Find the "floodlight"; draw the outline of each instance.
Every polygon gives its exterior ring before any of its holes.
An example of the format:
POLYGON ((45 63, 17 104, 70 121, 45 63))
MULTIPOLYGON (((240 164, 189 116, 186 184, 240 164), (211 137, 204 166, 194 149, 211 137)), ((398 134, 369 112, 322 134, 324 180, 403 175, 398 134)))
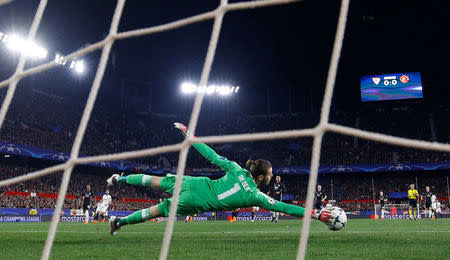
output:
POLYGON ((56 54, 54 61, 54 62, 58 64, 62 64, 63 57, 59 54, 56 54))
POLYGON ((15 50, 21 48, 22 48, 23 42, 17 35, 11 35, 8 39, 6 43, 6 46, 10 49, 15 50))
POLYGON ((4 42, 5 44, 9 36, 7 33, 1 32, 0 33, 0 41, 4 42))
POLYGON ((209 95, 213 94, 215 90, 216 86, 215 85, 211 85, 207 87, 206 90, 206 94, 209 95))
POLYGON ((227 85, 218 85, 198 86, 189 82, 183 82, 181 85, 181 92, 185 94, 201 93, 205 93, 207 95, 213 95, 214 93, 221 96, 227 96, 232 94, 233 93, 237 93, 240 87, 236 87, 227 85))
MULTIPOLYGON (((74 67, 75 72, 79 73, 83 73, 85 70, 84 61, 82 60, 78 61, 76 61, 74 67)), ((64 62, 63 66, 65 64, 64 62)))
POLYGON ((45 49, 41 47, 39 47, 36 49, 36 53, 39 58, 46 58, 48 53, 49 52, 45 49))
POLYGON ((195 92, 197 88, 193 83, 185 82, 181 84, 181 89, 182 93, 189 94, 195 92))
POLYGON ((33 42, 28 41, 16 35, 11 35, 8 38, 6 34, 3 38, 3 40, 6 44, 7 48, 8 48, 14 51, 23 53, 24 54, 29 57, 41 58, 45 58, 47 55, 47 50, 37 44, 33 42))
POLYGON ((221 86, 219 92, 220 95, 225 96, 226 96, 231 94, 230 87, 225 85, 226 86, 221 86))

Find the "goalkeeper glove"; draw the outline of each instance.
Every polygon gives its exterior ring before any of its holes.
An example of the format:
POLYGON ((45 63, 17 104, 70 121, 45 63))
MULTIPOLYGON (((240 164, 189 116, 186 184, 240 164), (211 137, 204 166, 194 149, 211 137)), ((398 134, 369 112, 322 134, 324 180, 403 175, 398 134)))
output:
POLYGON ((313 210, 313 218, 314 218, 320 221, 324 222, 328 222, 332 215, 331 211, 330 211, 325 208, 324 208, 320 210, 313 210))
POLYGON ((187 127, 183 124, 178 122, 175 122, 174 125, 174 127, 180 130, 184 136, 187 136, 188 132, 188 131, 187 127))

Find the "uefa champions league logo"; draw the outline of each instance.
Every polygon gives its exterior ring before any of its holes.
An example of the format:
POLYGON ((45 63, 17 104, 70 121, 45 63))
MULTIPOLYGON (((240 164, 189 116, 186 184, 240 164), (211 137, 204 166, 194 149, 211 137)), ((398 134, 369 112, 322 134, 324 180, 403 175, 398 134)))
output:
POLYGON ((331 171, 334 172, 348 172, 352 171, 352 168, 341 165, 336 166, 338 167, 332 168, 331 167, 331 171))
POLYGON ((60 161, 67 161, 69 158, 70 157, 66 154, 62 153, 58 153, 54 155, 53 154, 52 158, 60 161))
POLYGON ((291 168, 282 168, 278 170, 277 173, 286 174, 293 173, 297 172, 293 169, 291 168))
POLYGON ((388 170, 408 170, 412 168, 407 165, 398 163, 398 164, 393 165, 388 168, 388 170))
POLYGON ((110 167, 110 163, 108 162, 97 162, 96 165, 103 167, 110 167))
POLYGON ((8 153, 13 153, 18 154, 22 152, 20 149, 12 144, 8 144, 4 145, 0 147, 0 151, 8 153))

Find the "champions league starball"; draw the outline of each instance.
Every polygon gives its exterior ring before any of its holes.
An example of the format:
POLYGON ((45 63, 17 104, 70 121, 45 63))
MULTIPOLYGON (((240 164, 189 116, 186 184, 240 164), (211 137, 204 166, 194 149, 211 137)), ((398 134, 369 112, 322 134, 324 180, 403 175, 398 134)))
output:
POLYGON ((330 222, 326 222, 325 224, 330 230, 337 231, 343 228, 347 223, 347 217, 345 211, 338 207, 332 207, 331 213, 332 211, 332 216, 329 221, 330 222))

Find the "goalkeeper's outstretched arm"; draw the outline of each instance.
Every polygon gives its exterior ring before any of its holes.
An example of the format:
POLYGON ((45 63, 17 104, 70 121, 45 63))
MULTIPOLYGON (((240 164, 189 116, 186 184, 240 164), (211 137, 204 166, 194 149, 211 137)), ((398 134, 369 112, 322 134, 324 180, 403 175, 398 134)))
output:
MULTIPOLYGON (((277 212, 281 212, 290 215, 300 217, 304 217, 305 213, 305 208, 295 205, 285 203, 276 200, 261 192, 257 192, 259 193, 255 195, 255 205, 268 210, 277 212)), ((326 222, 331 218, 331 212, 325 209, 323 209, 320 211, 313 210, 312 214, 313 218, 315 218, 321 221, 326 222)))
MULTIPOLYGON (((201 155, 207 159, 213 164, 219 167, 225 171, 228 172, 239 170, 241 170, 241 168, 236 162, 228 160, 224 157, 219 155, 212 149, 207 145, 203 143, 194 143, 193 146, 201 155)), ((182 132, 185 137, 188 131, 186 126, 180 123, 174 123, 175 128, 179 129, 182 132)))

